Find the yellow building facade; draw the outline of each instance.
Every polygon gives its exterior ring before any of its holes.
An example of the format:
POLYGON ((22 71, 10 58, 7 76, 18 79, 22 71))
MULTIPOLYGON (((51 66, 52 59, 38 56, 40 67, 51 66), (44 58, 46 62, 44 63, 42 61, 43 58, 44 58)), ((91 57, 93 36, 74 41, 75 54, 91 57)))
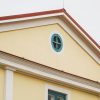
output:
POLYGON ((0 75, 0 100, 35 100, 33 99, 40 100, 81 100, 100 100, 100 48, 91 37, 89 37, 85 31, 70 17, 64 9, 60 9, 58 10, 48 11, 35 13, 18 15, 2 17, 0 19, 0 75))

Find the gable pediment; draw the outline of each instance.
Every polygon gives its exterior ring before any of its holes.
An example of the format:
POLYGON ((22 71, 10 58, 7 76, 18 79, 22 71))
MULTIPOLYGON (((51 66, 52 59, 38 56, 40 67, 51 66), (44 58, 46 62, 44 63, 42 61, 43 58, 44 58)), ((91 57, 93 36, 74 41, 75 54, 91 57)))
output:
POLYGON ((47 16, 42 16, 42 18, 38 18, 24 19, 20 21, 19 22, 16 18, 17 21, 6 23, 1 24, 0 35, 0 45, 1 51, 2 51, 21 57, 38 63, 42 64, 67 72, 77 75, 87 78, 92 79, 98 81, 100 81, 99 74, 100 73, 99 66, 99 59, 98 52, 99 48, 96 52, 94 52, 94 48, 98 48, 96 46, 95 47, 91 46, 91 43, 85 44, 87 43, 85 38, 78 34, 80 31, 74 27, 73 26, 69 20, 65 20, 65 16, 61 13, 57 15, 47 16), (62 52, 58 53, 55 52, 52 47, 50 37, 52 33, 57 33, 61 34, 63 41, 63 48, 62 52), (63 18, 61 17, 64 16, 63 18))

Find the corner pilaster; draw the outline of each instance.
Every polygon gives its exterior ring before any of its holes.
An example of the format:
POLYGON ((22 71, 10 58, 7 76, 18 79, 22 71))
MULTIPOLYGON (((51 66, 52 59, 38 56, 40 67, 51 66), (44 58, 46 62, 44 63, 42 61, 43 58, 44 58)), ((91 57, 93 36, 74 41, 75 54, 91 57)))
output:
POLYGON ((5 72, 5 90, 4 97, 5 99, 3 100, 13 100, 13 74, 15 70, 9 67, 6 67, 5 72))

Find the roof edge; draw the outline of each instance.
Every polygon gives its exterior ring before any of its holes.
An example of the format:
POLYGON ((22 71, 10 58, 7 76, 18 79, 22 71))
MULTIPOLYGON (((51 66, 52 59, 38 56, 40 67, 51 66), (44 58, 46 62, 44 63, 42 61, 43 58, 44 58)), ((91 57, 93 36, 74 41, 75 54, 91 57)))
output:
POLYGON ((57 10, 44 11, 40 12, 28 13, 24 14, 20 14, 8 16, 4 16, 0 17, 0 21, 8 20, 13 19, 21 18, 30 17, 43 15, 52 14, 64 12, 64 9, 55 9, 57 10))
POLYGON ((71 16, 64 8, 63 11, 76 25, 88 38, 100 49, 100 45, 90 36, 88 32, 85 31, 79 23, 77 23, 77 21, 71 17, 71 16))

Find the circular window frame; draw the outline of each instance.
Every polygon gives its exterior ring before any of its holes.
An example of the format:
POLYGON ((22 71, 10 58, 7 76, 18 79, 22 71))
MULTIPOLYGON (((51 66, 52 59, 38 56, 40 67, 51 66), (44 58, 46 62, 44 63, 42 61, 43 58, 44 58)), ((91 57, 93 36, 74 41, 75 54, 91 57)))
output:
POLYGON ((56 53, 61 53, 63 50, 63 38, 61 34, 57 32, 55 32, 51 34, 50 38, 50 42, 52 50, 56 53), (61 47, 57 49, 57 48, 54 47, 54 45, 53 40, 55 36, 58 36, 59 39, 61 43, 60 42, 61 46, 61 47))

